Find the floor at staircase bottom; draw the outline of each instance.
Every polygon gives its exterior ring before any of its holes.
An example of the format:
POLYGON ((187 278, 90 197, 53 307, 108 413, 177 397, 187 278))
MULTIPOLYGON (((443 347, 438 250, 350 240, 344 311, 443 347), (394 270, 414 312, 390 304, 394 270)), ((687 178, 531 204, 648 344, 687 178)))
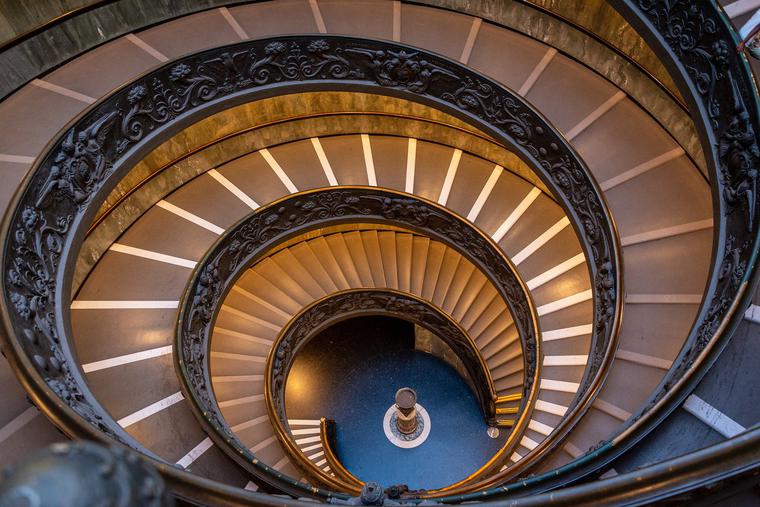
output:
POLYGON ((301 353, 291 373, 291 379, 298 378, 299 390, 289 384, 286 399, 289 418, 317 418, 323 416, 336 421, 336 454, 346 468, 363 481, 376 481, 383 485, 406 484, 412 489, 432 489, 442 487, 463 479, 483 465, 504 442, 506 431, 496 440, 486 434, 487 427, 475 397, 463 378, 448 364, 431 355, 414 350, 413 328, 400 326, 394 319, 373 318, 347 321, 315 338, 301 353), (393 403, 396 390, 402 387, 411 387, 417 391, 419 404, 427 410, 431 420, 429 437, 418 447, 407 449, 397 447, 386 438, 383 426, 383 416, 393 403))

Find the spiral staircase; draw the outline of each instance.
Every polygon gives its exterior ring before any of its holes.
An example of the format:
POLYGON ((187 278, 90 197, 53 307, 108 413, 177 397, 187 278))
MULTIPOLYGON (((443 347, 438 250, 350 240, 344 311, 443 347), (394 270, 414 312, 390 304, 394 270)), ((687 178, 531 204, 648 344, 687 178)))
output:
POLYGON ((358 477, 342 463, 335 435, 345 423, 326 412, 297 410, 287 387, 293 365, 309 340, 333 323, 365 314, 401 318, 439 337, 437 356, 458 371, 478 402, 481 432, 494 436, 494 449, 448 486, 389 490, 387 503, 509 502, 514 505, 756 504, 760 440, 755 384, 760 300, 755 293, 758 216, 757 92, 750 60, 737 48, 737 29, 758 5, 749 0, 714 2, 496 0, 483 2, 366 0, 187 1, 168 7, 128 0, 104 0, 61 9, 52 3, 14 6, 5 14, 0 140, 3 264, 0 463, 11 465, 54 441, 86 439, 130 449, 157 468, 178 502, 193 505, 294 505, 354 502, 372 477, 358 477))

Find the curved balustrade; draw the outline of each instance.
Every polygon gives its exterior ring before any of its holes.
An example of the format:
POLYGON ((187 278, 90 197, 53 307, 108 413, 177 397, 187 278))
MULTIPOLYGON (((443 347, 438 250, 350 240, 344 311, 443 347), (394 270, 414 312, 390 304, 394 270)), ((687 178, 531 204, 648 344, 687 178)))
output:
POLYGON ((363 315, 389 315, 411 322, 427 329, 444 341, 462 361, 474 384, 475 392, 487 423, 495 426, 495 405, 496 393, 488 368, 475 343, 462 327, 440 309, 414 295, 390 289, 351 289, 326 296, 304 309, 283 328, 270 352, 267 365, 268 385, 266 392, 270 397, 275 417, 287 432, 287 418, 285 412, 285 386, 288 374, 296 355, 306 343, 324 329, 343 320, 363 315))
POLYGON ((335 421, 324 418, 320 418, 320 436, 325 458, 333 472, 347 482, 363 486, 363 483, 347 470, 342 464, 334 451, 335 427, 335 421))
MULTIPOLYGON (((505 130, 514 134, 507 142, 537 168, 567 209, 582 238, 595 282, 595 353, 583 386, 593 388, 604 377, 602 362, 613 345, 621 292, 613 228, 601 197, 568 146, 559 137, 537 146, 530 137, 555 137, 554 131, 520 117, 531 112, 489 82, 446 61, 394 46, 367 42, 340 42, 342 54, 317 43, 328 38, 312 38, 309 46, 287 38, 265 48, 259 41, 258 54, 232 50, 212 64, 221 53, 208 52, 189 66, 176 65, 159 71, 91 109, 55 145, 33 171, 3 225, 5 270, 3 312, 8 354, 36 403, 71 435, 100 437, 101 431, 136 447, 102 410, 87 389, 68 348, 66 308, 72 251, 76 251, 85 227, 106 190, 158 135, 201 115, 203 107, 222 107, 222 97, 240 101, 254 78, 275 88, 303 79, 329 87, 343 79, 366 86, 378 85, 458 110, 459 114, 503 138, 505 130), (463 78, 461 89, 453 86, 454 77, 463 78), (365 73, 352 75, 350 63, 365 73)), ((738 40, 714 3, 613 2, 670 66, 687 103, 694 112, 708 159, 715 207, 715 241, 713 269, 699 316, 677 361, 653 397, 624 433, 556 472, 476 494, 445 497, 445 501, 480 500, 492 496, 545 490, 588 474, 615 458, 648 432, 674 408, 708 368, 735 327, 756 277, 757 233, 756 165, 760 156, 755 129, 758 123, 757 94, 745 60, 731 51, 738 40)), ((726 446, 745 453, 752 440, 740 438, 726 446)), ((205 484, 182 474, 166 472, 180 482, 205 484)))
MULTIPOLYGON (((747 489, 753 488, 757 481, 757 468, 760 463, 760 428, 755 428, 733 438, 683 456, 608 479, 602 483, 594 482, 567 487, 553 491, 510 499, 509 504, 514 507, 537 507, 546 505, 573 507, 579 505, 609 506, 628 505, 645 505, 671 500, 679 505, 697 502, 707 506, 706 501, 723 501, 721 491, 730 487, 741 481, 747 489)), ((519 491, 523 494, 532 484, 513 487, 505 486, 506 491, 519 491)))
MULTIPOLYGON (((760 162, 760 149, 756 130, 759 118, 756 86, 745 55, 734 51, 740 40, 718 5, 712 1, 703 3, 614 0, 611 4, 632 23, 669 68, 694 117, 707 158, 714 205, 715 237, 711 273, 698 316, 678 357, 658 388, 622 433, 598 445, 596 449, 556 471, 531 478, 513 485, 491 489, 486 495, 523 494, 550 489, 589 474, 609 463, 655 428, 692 390, 718 356, 740 321, 758 277, 756 264, 760 241, 758 232, 757 167, 760 162)), ((446 498, 447 502, 483 499, 483 493, 446 498)), ((736 439, 736 452, 744 452, 748 439, 736 439)))
MULTIPOLYGON (((486 275, 508 306, 522 343, 524 370, 522 416, 516 424, 514 432, 518 435, 527 423, 527 415, 537 392, 541 352, 537 335, 537 317, 527 288, 510 262, 493 242, 474 227, 435 204, 392 191, 371 187, 341 187, 337 189, 307 191, 283 198, 257 210, 228 230, 207 253, 196 269, 181 301, 174 355, 183 389, 201 423, 226 453, 263 481, 273 472, 240 442, 222 416, 213 391, 208 360, 215 318, 225 296, 243 272, 282 242, 317 229, 348 223, 380 223, 403 227, 433 238, 456 249, 486 275)), ((418 301, 373 291, 351 292, 315 303, 304 311, 306 325, 287 325, 273 348, 268 361, 267 394, 273 423, 282 442, 294 456, 298 452, 283 426, 285 380, 290 364, 298 349, 325 321, 332 322, 326 307, 333 311, 352 300, 357 306, 388 307, 404 303, 406 311, 398 314, 430 326, 431 315, 415 316, 414 311, 421 310, 418 301)), ((457 349, 478 350, 463 346, 467 339, 454 334, 446 318, 435 326, 457 349)), ((312 469, 331 488, 357 493, 354 487, 312 469)), ((487 408, 487 417, 494 417, 494 395, 490 391, 490 400, 482 399, 487 408)), ((482 360, 470 353, 461 357, 464 361, 482 366, 482 360)), ((500 456, 514 443, 511 439, 501 451, 500 456)))
POLYGON ((756 266, 760 243, 760 204, 756 196, 760 147, 757 130, 760 120, 757 86, 745 54, 735 50, 740 41, 729 20, 714 0, 698 4, 616 0, 611 2, 645 38, 668 68, 692 112, 700 120, 695 122, 707 157, 714 203, 715 243, 711 274, 699 313, 679 356, 657 390, 621 436, 613 440, 617 454, 628 448, 650 431, 683 401, 717 358, 741 320, 758 278, 756 266))
MULTIPOLYGON (((431 304, 411 294, 389 289, 351 289, 326 296, 301 311, 283 328, 271 349, 267 360, 265 392, 269 416, 279 438, 290 454, 314 475, 325 479, 323 470, 315 466, 304 457, 294 442, 288 423, 285 406, 285 388, 289 372, 298 353, 308 341, 330 326, 347 319, 369 315, 387 315, 408 321, 425 328, 444 341, 462 362, 470 377, 475 393, 488 424, 496 427, 496 393, 489 369, 478 348, 467 332, 449 316, 431 304)), ((512 432, 499 455, 508 455, 520 436, 517 432, 512 432)), ((521 406, 520 418, 524 422, 529 416, 531 405, 529 401, 521 406)), ((359 481, 357 491, 364 484, 359 481)))
POLYGON ((311 37, 304 36, 246 42, 199 53, 157 70, 91 107, 62 134, 33 168, 4 223, 3 317, 9 358, 35 400, 68 434, 100 439, 105 434, 143 451, 101 408, 85 384, 70 351, 68 305, 72 266, 85 230, 105 195, 140 156, 160 142, 161 138, 214 111, 247 100, 298 89, 326 90, 365 89, 434 104, 472 123, 513 149, 538 173, 562 203, 580 237, 594 284, 595 320, 591 366, 583 381, 584 392, 573 405, 573 413, 557 432, 562 435, 580 415, 600 385, 615 341, 621 307, 618 250, 612 221, 597 187, 572 149, 555 130, 514 94, 485 78, 447 59, 395 44, 340 37, 311 37))

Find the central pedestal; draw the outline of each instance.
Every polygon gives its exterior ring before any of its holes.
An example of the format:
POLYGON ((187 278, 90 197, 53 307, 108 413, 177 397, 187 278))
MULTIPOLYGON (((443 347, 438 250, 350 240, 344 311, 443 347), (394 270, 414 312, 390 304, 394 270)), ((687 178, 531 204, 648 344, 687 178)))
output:
POLYGON ((383 419, 383 426, 384 432, 389 441, 400 448, 413 448, 422 444, 430 434, 431 421, 427 411, 417 403, 417 394, 412 388, 402 388, 397 391, 395 398, 396 403, 388 408, 383 419))
POLYGON ((417 412, 415 407, 417 398, 416 393, 412 388, 402 388, 397 391, 395 396, 397 412, 396 415, 396 424, 398 431, 406 435, 414 434, 418 427, 417 412))

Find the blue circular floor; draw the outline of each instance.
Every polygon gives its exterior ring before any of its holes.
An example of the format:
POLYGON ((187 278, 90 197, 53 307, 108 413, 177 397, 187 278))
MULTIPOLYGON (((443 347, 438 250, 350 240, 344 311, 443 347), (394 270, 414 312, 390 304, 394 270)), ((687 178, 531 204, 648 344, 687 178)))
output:
POLYGON ((343 389, 335 393, 332 417, 336 422, 336 453, 346 468, 363 481, 376 481, 386 486, 404 483, 412 489, 432 489, 442 487, 463 479, 479 468, 497 451, 504 439, 492 439, 486 434, 487 427, 475 397, 464 381, 452 367, 431 355, 411 350, 398 350, 369 357, 346 374, 343 389), (431 422, 431 431, 426 441, 418 447, 407 449, 398 448, 386 438, 382 423, 384 414, 393 403, 396 390, 406 386, 416 389, 419 403, 428 411, 431 422))
POLYGON ((410 489, 435 489, 451 484, 467 477, 485 463, 502 445, 508 432, 502 430, 500 438, 492 439, 486 434, 487 426, 475 397, 463 378, 448 364, 431 355, 414 350, 414 327, 396 319, 366 318, 340 324, 314 339, 300 352, 290 374, 300 380, 286 387, 286 402, 288 417, 316 419, 323 416, 336 421, 336 454, 346 468, 363 481, 376 481, 384 485, 407 484, 410 489), (382 418, 393 403, 396 391, 402 387, 410 387, 416 390, 419 404, 428 411, 431 422, 431 431, 426 441, 417 447, 406 449, 397 447, 386 438, 382 418))

